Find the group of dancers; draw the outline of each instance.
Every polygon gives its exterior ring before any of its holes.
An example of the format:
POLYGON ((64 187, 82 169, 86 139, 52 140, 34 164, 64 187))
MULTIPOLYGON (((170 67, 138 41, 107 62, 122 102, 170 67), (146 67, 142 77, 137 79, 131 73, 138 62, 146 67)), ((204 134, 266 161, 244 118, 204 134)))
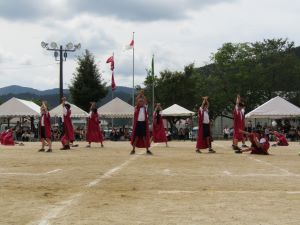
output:
MULTIPOLYGON (((168 142, 162 116, 162 106, 157 102, 153 115, 152 136, 150 137, 147 107, 147 100, 142 89, 136 98, 136 105, 134 110, 133 128, 131 136, 131 141, 132 149, 130 153, 131 155, 135 154, 135 148, 145 148, 148 155, 154 154, 150 150, 150 146, 152 142, 157 143, 165 143, 168 148, 168 142)), ((260 154, 269 155, 268 151, 270 147, 269 138, 265 136, 263 132, 259 130, 252 131, 251 133, 245 131, 245 104, 241 101, 241 97, 237 95, 236 104, 233 110, 233 125, 234 129, 232 147, 235 153, 239 154, 245 152, 250 152, 253 154, 260 154), (246 138, 252 143, 249 148, 245 143, 246 138), (242 142, 242 148, 238 147, 238 142, 242 142)), ((202 103, 198 111, 198 128, 196 148, 196 153, 202 153, 201 150, 208 149, 208 153, 217 153, 212 147, 212 142, 211 121, 209 115, 209 104, 208 97, 203 97, 202 103)), ((74 131, 71 116, 71 105, 66 102, 65 96, 62 100, 62 107, 63 135, 61 139, 62 146, 59 150, 69 150, 77 145, 73 145, 74 139, 74 131)), ((87 148, 90 148, 92 142, 101 144, 103 148, 103 135, 99 125, 100 123, 99 115, 97 111, 96 103, 92 101, 89 116, 87 120, 87 130, 86 134, 87 148)), ((46 104, 44 101, 41 106, 41 112, 39 124, 40 134, 40 138, 42 145, 38 152, 52 152, 51 131, 51 118, 46 104), (48 146, 47 150, 44 149, 48 146)), ((13 134, 13 127, 0 134, 0 140, 2 145, 14 145, 13 134)), ((276 145, 281 145, 286 146, 288 143, 285 136, 276 131, 273 133, 277 140, 276 145)))

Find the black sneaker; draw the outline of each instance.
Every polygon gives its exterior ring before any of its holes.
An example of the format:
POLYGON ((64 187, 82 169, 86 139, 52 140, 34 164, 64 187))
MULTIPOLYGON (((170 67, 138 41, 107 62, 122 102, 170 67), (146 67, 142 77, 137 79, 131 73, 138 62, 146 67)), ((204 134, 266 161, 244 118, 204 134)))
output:
POLYGON ((202 153, 198 148, 195 152, 199 154, 201 154, 202 153))
POLYGON ((45 152, 49 153, 52 152, 52 149, 49 149, 45 152))
POLYGON ((39 149, 38 152, 45 152, 45 149, 39 149))
POLYGON ((238 147, 239 146, 233 145, 233 150, 240 151, 242 149, 238 147))
POLYGON ((212 153, 216 153, 216 151, 212 149, 208 149, 210 150, 207 152, 212 153))
POLYGON ((147 149, 146 154, 150 155, 154 155, 153 154, 149 149, 148 151, 147 149))
POLYGON ((243 152, 240 150, 235 150, 236 155, 237 154, 241 154, 243 152))
POLYGON ((135 154, 135 150, 132 150, 130 153, 130 155, 134 155, 135 154))
POLYGON ((243 148, 247 148, 248 146, 245 144, 242 145, 243 148))

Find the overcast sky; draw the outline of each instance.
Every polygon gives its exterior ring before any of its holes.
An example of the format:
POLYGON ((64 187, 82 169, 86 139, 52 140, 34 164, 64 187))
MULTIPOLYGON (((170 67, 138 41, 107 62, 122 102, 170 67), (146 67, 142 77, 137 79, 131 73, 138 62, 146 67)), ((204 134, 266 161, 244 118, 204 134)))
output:
POLYGON ((124 51, 124 46, 130 43, 133 30, 135 34, 135 53, 136 84, 142 84, 146 75, 146 68, 150 67, 152 54, 155 54, 155 74, 164 69, 177 70, 182 70, 185 65, 195 62, 196 66, 201 66, 210 62, 211 53, 215 52, 226 42, 242 42, 261 41, 268 38, 287 38, 300 46, 299 24, 300 18, 300 1, 293 0, 133 0, 8 0, 0 0, 0 78, 1 76, 0 87, 17 84, 42 90, 58 87, 59 66, 55 61, 52 52, 47 51, 40 46, 41 41, 54 42, 64 45, 70 42, 82 44, 82 50, 70 55, 64 65, 64 86, 68 87, 76 66, 76 62, 74 56, 82 54, 84 49, 90 50, 94 55, 100 71, 102 71, 104 80, 110 84, 110 75, 109 66, 104 62, 114 51, 115 55, 115 79, 117 86, 132 86, 132 51, 124 51))

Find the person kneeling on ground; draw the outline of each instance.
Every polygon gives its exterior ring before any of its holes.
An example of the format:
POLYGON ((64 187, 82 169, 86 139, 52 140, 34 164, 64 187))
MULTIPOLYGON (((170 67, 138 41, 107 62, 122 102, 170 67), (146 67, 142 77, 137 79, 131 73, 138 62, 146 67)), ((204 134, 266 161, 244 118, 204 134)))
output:
POLYGON ((277 131, 274 131, 274 133, 276 140, 277 143, 272 145, 273 146, 287 146, 289 145, 285 136, 277 131))
POLYGON ((258 154, 265 155, 269 155, 268 151, 270 146, 269 141, 260 133, 262 132, 253 132, 249 133, 244 131, 239 131, 241 132, 246 135, 247 135, 251 143, 251 147, 241 150, 236 150, 235 153, 251 152, 251 154, 258 154))

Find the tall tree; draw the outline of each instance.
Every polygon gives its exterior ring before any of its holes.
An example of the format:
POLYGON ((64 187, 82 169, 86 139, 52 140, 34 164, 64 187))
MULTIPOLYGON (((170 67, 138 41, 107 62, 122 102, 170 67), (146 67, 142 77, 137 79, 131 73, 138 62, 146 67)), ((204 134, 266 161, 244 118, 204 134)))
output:
POLYGON ((78 57, 77 60, 78 65, 75 72, 69 88, 73 103, 88 112, 90 106, 90 102, 96 102, 106 96, 108 90, 105 82, 103 82, 101 73, 99 71, 95 62, 94 57, 87 49, 84 54, 78 57))

